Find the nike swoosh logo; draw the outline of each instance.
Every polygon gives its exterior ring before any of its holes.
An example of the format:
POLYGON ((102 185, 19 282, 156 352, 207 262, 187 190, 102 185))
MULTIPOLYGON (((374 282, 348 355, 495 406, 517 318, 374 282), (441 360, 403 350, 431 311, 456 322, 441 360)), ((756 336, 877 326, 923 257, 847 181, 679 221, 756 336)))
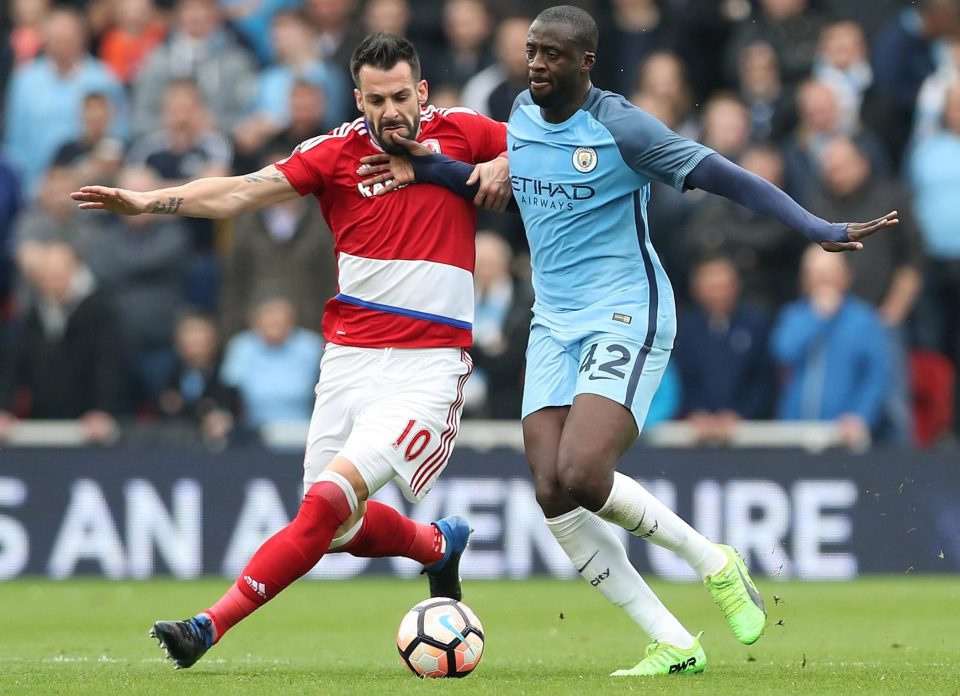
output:
POLYGON ((599 552, 599 550, 598 550, 594 552, 594 553, 586 562, 582 567, 577 569, 577 573, 582 573, 584 570, 596 556, 599 552))
POLYGON ((457 628, 453 626, 449 615, 444 614, 439 617, 439 624, 454 634, 468 649, 472 656, 474 653, 473 647, 467 642, 466 638, 457 628))
POLYGON ((758 592, 753 587, 750 582, 748 582, 741 569, 737 566, 739 576, 752 600, 758 608, 765 612, 765 606, 762 598, 758 592))
POLYGON ((599 376, 591 374, 588 378, 589 381, 600 380, 611 380, 616 379, 613 377, 599 376))
POLYGON ((515 142, 512 146, 511 150, 514 151, 520 150, 533 144, 534 143, 528 143, 522 144, 515 142))

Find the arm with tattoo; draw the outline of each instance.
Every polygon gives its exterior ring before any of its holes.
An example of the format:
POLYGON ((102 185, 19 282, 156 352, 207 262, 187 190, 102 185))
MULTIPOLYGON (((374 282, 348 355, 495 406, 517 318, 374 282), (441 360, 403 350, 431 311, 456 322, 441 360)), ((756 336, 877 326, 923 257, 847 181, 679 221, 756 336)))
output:
POLYGON ((243 176, 229 177, 213 177, 198 179, 179 186, 143 192, 100 186, 85 186, 70 196, 78 202, 81 209, 102 210, 124 215, 135 215, 146 213, 218 219, 233 217, 241 212, 261 208, 294 198, 299 195, 283 174, 273 164, 257 172, 243 176))

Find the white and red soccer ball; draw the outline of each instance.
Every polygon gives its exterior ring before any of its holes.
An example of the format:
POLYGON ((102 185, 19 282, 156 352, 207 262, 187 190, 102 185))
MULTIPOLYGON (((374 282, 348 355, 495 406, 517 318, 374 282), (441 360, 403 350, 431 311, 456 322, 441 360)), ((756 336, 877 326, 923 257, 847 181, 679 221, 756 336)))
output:
POLYGON ((482 625, 472 610, 467 605, 452 599, 439 597, 425 600, 412 607, 402 619, 397 636, 397 645, 402 661, 417 676, 424 678, 459 678, 467 675, 477 666, 483 653, 484 637, 482 625))

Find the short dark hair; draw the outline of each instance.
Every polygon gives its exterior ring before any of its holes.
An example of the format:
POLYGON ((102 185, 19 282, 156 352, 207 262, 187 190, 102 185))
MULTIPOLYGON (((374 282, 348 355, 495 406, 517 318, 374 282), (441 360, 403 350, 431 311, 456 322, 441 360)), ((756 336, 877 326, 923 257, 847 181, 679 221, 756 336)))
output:
POLYGON ((367 36, 357 47, 351 56, 350 69, 355 84, 359 87, 359 73, 361 68, 367 65, 384 70, 390 70, 400 62, 407 62, 410 66, 414 81, 420 81, 420 60, 414 45, 408 40, 399 36, 383 32, 378 32, 367 36))
POLYGON ((540 13, 534 20, 543 23, 559 23, 569 25, 573 30, 573 38, 579 49, 586 52, 596 53, 599 39, 599 31, 595 20, 589 13, 582 9, 571 5, 562 5, 548 8, 540 13))

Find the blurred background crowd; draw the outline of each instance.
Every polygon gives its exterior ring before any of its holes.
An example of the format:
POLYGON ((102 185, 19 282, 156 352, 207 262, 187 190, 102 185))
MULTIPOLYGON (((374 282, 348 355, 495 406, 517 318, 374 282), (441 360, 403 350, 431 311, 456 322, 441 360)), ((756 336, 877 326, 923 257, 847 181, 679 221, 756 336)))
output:
MULTIPOLYGON (((154 216, 123 218, 78 211, 67 194, 83 184, 99 183, 146 190, 200 177, 253 171, 287 155, 298 143, 357 116, 347 66, 353 46, 370 31, 408 35, 418 47, 435 106, 465 106, 505 121, 516 94, 526 88, 525 36, 533 15, 553 2, 503 0, 8 0, 0 27, 0 441, 24 419, 78 419, 89 441, 109 441, 120 423, 141 429, 176 423, 191 436, 222 445, 269 424, 308 420, 323 347, 319 329, 324 304, 336 286, 332 240, 315 201, 309 197, 221 222, 154 216)), ((955 376, 960 357, 960 0, 600 0, 577 3, 594 13, 602 29, 594 84, 619 92, 672 127, 781 187, 816 214, 833 221, 867 220, 898 209, 901 225, 870 239, 864 252, 840 256, 806 248, 802 236, 723 199, 654 184, 649 212, 651 234, 682 306, 675 352, 650 420, 688 419, 702 442, 724 443, 739 420, 834 420, 848 439, 897 446, 950 446, 960 433, 955 376)), ((470 381, 465 417, 517 419, 532 294, 527 250, 520 218, 482 212, 477 237, 475 375, 470 381)))

